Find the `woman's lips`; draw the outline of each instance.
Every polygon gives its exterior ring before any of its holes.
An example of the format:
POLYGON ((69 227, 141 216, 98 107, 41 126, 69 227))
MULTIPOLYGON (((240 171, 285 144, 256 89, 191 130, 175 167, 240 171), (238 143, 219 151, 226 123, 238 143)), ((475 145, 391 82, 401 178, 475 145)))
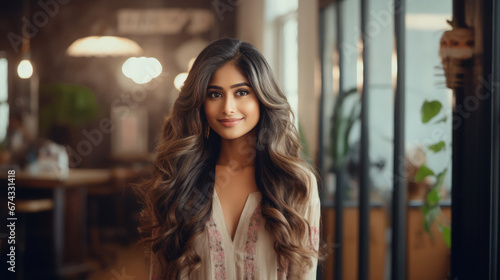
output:
POLYGON ((224 126, 228 127, 232 127, 238 124, 243 118, 232 118, 228 119, 219 119, 218 121, 224 126))

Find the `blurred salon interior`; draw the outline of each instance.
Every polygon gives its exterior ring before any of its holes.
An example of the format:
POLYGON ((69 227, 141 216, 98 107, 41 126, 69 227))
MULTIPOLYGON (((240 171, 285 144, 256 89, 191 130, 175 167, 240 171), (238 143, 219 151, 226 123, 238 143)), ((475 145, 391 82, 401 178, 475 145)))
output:
POLYGON ((318 170, 322 213, 321 237, 331 249, 327 258, 318 268, 317 279, 352 280, 428 280, 457 279, 500 280, 499 210, 500 138, 500 4, 494 0, 118 0, 96 1, 72 0, 18 0, 0 2, 0 279, 86 279, 90 280, 149 279, 149 259, 139 243, 140 206, 133 188, 151 174, 155 147, 164 122, 197 54, 212 41, 229 36, 254 44, 265 55, 294 112, 303 149, 300 155, 318 170))

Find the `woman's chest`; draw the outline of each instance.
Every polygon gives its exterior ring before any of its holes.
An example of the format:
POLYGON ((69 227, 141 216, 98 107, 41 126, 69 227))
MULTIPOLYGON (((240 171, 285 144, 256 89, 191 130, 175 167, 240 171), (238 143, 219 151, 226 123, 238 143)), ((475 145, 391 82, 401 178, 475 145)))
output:
POLYGON ((235 173, 222 168, 218 168, 216 173, 214 197, 214 204, 218 204, 222 210, 220 214, 223 218, 223 222, 229 233, 233 240, 242 217, 245 213, 248 217, 251 213, 246 213, 254 209, 249 209, 245 210, 245 208, 254 208, 252 207, 245 207, 249 204, 252 204, 252 195, 258 191, 253 172, 245 171, 239 173, 235 173))
POLYGON ((274 250, 274 240, 270 233, 265 229, 265 221, 262 217, 260 205, 259 195, 253 195, 246 207, 251 210, 249 215, 244 210, 233 241, 224 227, 223 219, 220 216, 220 208, 214 204, 212 216, 207 224, 207 232, 202 236, 203 242, 199 242, 196 250, 202 259, 202 270, 199 272, 206 278, 192 278, 195 279, 279 279, 277 256, 274 250))

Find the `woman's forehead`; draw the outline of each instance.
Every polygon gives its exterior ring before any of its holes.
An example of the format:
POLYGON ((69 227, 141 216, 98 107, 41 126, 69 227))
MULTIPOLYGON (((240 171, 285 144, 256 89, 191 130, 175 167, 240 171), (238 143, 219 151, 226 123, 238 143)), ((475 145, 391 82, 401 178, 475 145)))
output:
POLYGON ((214 85, 222 87, 231 87, 232 85, 245 83, 250 85, 250 83, 238 66, 233 63, 229 62, 222 66, 213 73, 211 78, 209 82, 209 86, 214 85))

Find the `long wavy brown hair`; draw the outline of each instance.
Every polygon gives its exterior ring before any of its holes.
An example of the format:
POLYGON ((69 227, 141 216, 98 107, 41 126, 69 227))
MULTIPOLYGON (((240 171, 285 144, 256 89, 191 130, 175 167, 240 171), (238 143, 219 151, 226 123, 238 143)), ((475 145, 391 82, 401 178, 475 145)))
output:
POLYGON ((310 227, 304 215, 309 194, 308 185, 314 175, 310 166, 299 157, 300 142, 293 120, 293 114, 285 96, 278 86, 269 66, 260 52, 251 44, 234 39, 224 38, 213 42, 198 55, 173 107, 171 114, 165 121, 156 151, 154 166, 154 173, 150 180, 141 186, 143 206, 142 216, 143 223, 140 229, 144 236, 143 240, 151 251, 155 275, 155 279, 178 279, 186 273, 190 273, 201 266, 201 260, 194 250, 195 240, 203 234, 211 214, 215 175, 215 166, 219 155, 221 138, 213 130, 205 137, 208 126, 203 107, 207 92, 207 87, 214 72, 228 62, 233 62, 247 79, 255 92, 260 103, 260 119, 257 125, 257 132, 255 160, 255 175, 258 188, 262 195, 262 215, 266 222, 266 229, 275 237, 274 248, 277 254, 280 269, 302 273, 312 266, 312 258, 321 258, 322 254, 313 248, 310 243, 310 227))

